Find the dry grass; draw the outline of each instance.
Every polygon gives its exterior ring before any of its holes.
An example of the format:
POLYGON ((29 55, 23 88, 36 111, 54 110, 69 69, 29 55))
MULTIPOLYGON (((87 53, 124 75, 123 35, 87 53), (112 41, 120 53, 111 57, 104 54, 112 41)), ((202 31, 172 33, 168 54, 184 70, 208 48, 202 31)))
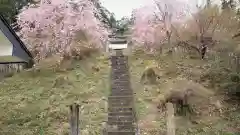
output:
POLYGON ((132 79, 132 86, 135 91, 136 95, 136 102, 137 110, 139 121, 139 126, 141 130, 141 134, 151 135, 164 134, 166 130, 165 112, 161 113, 158 111, 157 106, 166 95, 172 91, 177 90, 186 90, 186 88, 190 88, 194 90, 195 96, 190 98, 190 104, 194 109, 197 114, 190 117, 198 124, 194 124, 190 122, 189 118, 180 116, 176 117, 176 122, 177 134, 208 135, 231 134, 235 134, 239 133, 240 129, 239 117, 240 111, 240 107, 235 104, 229 104, 225 102, 223 96, 218 94, 219 90, 211 85, 209 80, 201 81, 201 76, 206 73, 209 67, 208 64, 210 60, 187 59, 179 57, 161 56, 162 57, 154 56, 145 56, 140 53, 131 56, 130 60, 131 66, 130 64, 132 79), (141 76, 143 72, 147 67, 154 67, 155 71, 160 77, 156 85, 142 85, 140 82, 141 76), (221 115, 219 112, 219 108, 221 108, 223 112, 221 115), (234 116, 235 120, 232 119, 234 116))
MULTIPOLYGON (((107 114, 105 108, 106 98, 108 94, 109 84, 109 67, 108 60, 102 56, 93 56, 93 57, 80 61, 72 61, 70 65, 73 68, 65 70, 53 70, 45 65, 39 68, 41 70, 35 70, 25 71, 10 78, 5 79, 3 82, 0 82, 1 87, 0 100, 0 135, 33 135, 37 134, 42 135, 65 135, 69 133, 69 126, 68 122, 69 110, 67 106, 75 102, 80 104, 81 106, 80 120, 81 134, 85 135, 96 134, 100 134, 102 128, 101 125, 106 119, 107 114), (94 67, 99 67, 99 71, 94 70, 94 67)), ((51 63, 55 63, 50 61, 49 61, 51 63)))
MULTIPOLYGON (((68 134, 68 109, 67 105, 76 102, 82 106, 80 115, 81 121, 80 127, 83 135, 92 135, 101 134, 102 129, 101 124, 106 120, 107 114, 105 108, 106 98, 109 93, 109 60, 104 56, 97 55, 84 60, 78 61, 73 60, 59 63, 58 57, 44 61, 33 70, 25 71, 1 82, 0 105, 1 112, 0 115, 0 134, 23 135, 30 135, 34 134, 47 135, 63 135, 68 134)), ((225 97, 219 94, 219 87, 213 87, 209 78, 202 79, 203 75, 213 67, 208 64, 214 62, 211 56, 206 60, 192 59, 186 59, 176 56, 154 56, 146 55, 141 52, 130 56, 129 61, 131 75, 132 87, 136 94, 135 97, 137 112, 141 134, 152 135, 164 134, 166 130, 165 112, 160 113, 157 107, 158 103, 172 90, 183 90, 187 88, 192 88, 197 96, 190 99, 191 103, 198 115, 191 117, 198 123, 193 125, 187 117, 176 117, 177 134, 202 135, 225 135, 228 133, 236 133, 240 130, 239 126, 240 116, 240 107, 235 103, 229 103, 224 101, 225 97), (152 67, 160 77, 157 81, 157 85, 142 85, 140 82, 141 75, 147 67, 152 67), (220 106, 222 110, 222 116, 218 110, 220 106)))

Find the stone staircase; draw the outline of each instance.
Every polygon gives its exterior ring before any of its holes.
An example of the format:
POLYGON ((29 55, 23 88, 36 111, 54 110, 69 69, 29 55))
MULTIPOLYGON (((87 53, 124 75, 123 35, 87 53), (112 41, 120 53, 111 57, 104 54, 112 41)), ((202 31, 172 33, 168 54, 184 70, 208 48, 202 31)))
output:
POLYGON ((134 113, 133 96, 133 92, 130 85, 131 85, 130 82, 128 70, 128 57, 123 55, 121 50, 116 52, 116 56, 111 56, 111 64, 112 68, 111 77, 112 82, 111 85, 111 93, 109 97, 108 98, 108 127, 107 131, 108 135, 135 135, 135 117, 134 113))

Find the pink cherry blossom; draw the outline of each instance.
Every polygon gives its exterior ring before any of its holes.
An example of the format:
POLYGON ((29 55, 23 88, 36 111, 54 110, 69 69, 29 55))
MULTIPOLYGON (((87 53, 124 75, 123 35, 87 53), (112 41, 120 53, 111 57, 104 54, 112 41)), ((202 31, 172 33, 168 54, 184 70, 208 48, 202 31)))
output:
POLYGON ((106 42, 109 31, 103 24, 100 19, 96 18, 96 15, 101 16, 99 11, 96 7, 92 1, 86 0, 43 0, 38 4, 29 6, 24 8, 18 16, 18 23, 22 29, 19 33, 30 49, 38 59, 44 58, 51 54, 58 53, 71 55, 71 50, 75 48, 78 41, 83 40, 83 41, 87 40, 88 44, 88 47, 95 47, 100 48, 104 46, 106 42))
POLYGON ((166 31, 171 31, 172 25, 177 23, 181 21, 187 14, 186 15, 187 8, 186 3, 183 3, 177 0, 156 0, 154 4, 135 9, 133 13, 134 23, 132 30, 132 39, 136 46, 143 46, 146 50, 151 51, 152 51, 158 48, 165 42, 167 38, 166 35, 166 31))

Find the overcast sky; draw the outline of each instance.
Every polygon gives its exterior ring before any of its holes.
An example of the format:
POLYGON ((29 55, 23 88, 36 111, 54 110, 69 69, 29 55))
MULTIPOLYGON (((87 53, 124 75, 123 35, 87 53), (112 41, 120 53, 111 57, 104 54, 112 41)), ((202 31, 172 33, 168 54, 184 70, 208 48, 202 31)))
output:
MULTIPOLYGON (((120 19, 125 16, 131 16, 131 14, 132 10, 141 6, 145 5, 152 4, 153 0, 99 0, 102 2, 103 6, 107 8, 109 11, 114 13, 117 19, 120 19)), ((190 5, 194 6, 197 3, 205 3, 206 0, 178 0, 180 1, 184 1, 190 5)), ((221 1, 219 0, 212 0, 215 1, 221 1)))
POLYGON ((132 10, 139 7, 143 5, 145 5, 151 2, 153 0, 99 0, 101 1, 103 6, 107 8, 109 11, 114 13, 117 19, 121 19, 121 17, 126 16, 131 16, 131 14, 132 10))

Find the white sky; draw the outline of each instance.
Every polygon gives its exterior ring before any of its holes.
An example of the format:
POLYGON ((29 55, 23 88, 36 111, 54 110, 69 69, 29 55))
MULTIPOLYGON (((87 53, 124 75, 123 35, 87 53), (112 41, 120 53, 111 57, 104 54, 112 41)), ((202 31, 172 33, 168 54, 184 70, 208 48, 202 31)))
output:
MULTIPOLYGON (((138 8, 144 5, 152 4, 153 2, 153 0, 99 0, 101 1, 103 6, 107 8, 109 11, 114 13, 116 18, 116 19, 120 19, 125 16, 126 16, 130 17, 133 9, 138 8)), ((180 1, 184 1, 188 3, 188 4, 192 6, 196 5, 196 3, 205 3, 206 0, 178 0, 180 1)), ((219 0, 211 0, 214 1, 221 1, 219 0)))
POLYGON ((132 10, 141 6, 144 5, 151 3, 154 0, 99 0, 101 1, 103 6, 106 7, 109 11, 114 13, 116 18, 116 19, 120 19, 125 16, 131 16, 132 10))

